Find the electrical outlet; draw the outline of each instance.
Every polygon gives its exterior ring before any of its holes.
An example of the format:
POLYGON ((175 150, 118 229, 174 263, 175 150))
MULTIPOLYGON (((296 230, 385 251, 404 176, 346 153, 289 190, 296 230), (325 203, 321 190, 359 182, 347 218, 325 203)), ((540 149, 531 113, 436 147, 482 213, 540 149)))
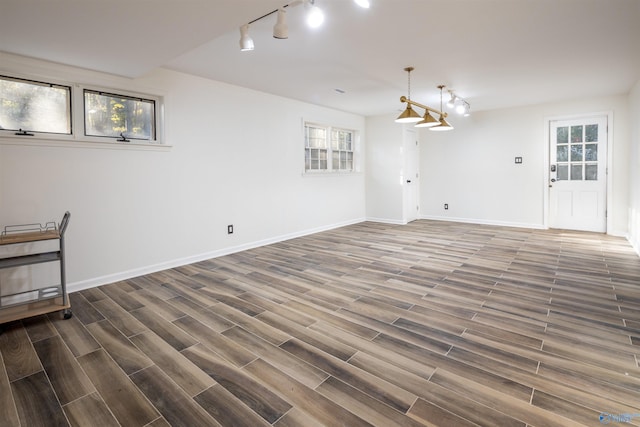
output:
POLYGON ((233 225, 229 225, 228 224, 227 229, 228 234, 233 234, 234 230, 233 229, 233 225))
POLYGON ((448 203, 445 203, 444 205, 444 209, 447 210, 449 209, 448 203))
POLYGON ((523 162, 523 161, 522 157, 515 157, 515 164, 522 164, 523 162))

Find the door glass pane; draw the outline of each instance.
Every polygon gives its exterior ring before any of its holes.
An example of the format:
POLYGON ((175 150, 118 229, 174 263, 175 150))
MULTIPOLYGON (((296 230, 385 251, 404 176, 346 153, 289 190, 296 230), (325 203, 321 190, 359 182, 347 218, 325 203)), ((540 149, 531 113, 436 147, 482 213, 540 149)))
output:
POLYGON ((568 143, 568 127, 558 127, 556 133, 557 133, 556 138, 557 143, 560 144, 564 143, 564 144, 568 143))
POLYGON ((584 140, 582 139, 583 133, 583 126, 572 126, 571 129, 571 141, 572 143, 581 142, 584 140))
POLYGON ((597 180, 598 178, 597 169, 598 171, 597 165, 589 164, 585 166, 585 180, 597 180))
POLYGON ((586 144, 585 147, 585 161, 597 161, 598 159, 598 145, 596 144, 586 144))
POLYGON ((568 180, 568 165, 558 165, 557 168, 557 178, 556 178, 558 181, 563 180, 568 180))
POLYGON ((577 165, 571 165, 571 180, 581 180, 583 179, 582 174, 583 169, 583 165, 579 164, 577 165))
POLYGON ((557 146, 557 161, 560 162, 564 162, 568 161, 568 147, 569 146, 566 145, 562 146, 557 146))
POLYGON ((585 141, 588 142, 594 142, 598 141, 598 127, 597 123, 592 125, 586 125, 585 130, 585 141))
POLYGON ((571 161, 573 162, 578 161, 582 161, 583 159, 583 147, 581 144, 571 145, 571 161))

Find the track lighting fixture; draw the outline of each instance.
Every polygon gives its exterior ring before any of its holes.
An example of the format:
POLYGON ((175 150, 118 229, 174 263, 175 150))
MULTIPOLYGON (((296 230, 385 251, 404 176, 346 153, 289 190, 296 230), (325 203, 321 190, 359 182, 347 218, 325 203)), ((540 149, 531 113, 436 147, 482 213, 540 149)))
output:
POLYGON ((286 10, 283 8, 277 11, 277 21, 273 29, 273 37, 277 39, 288 39, 288 27, 286 21, 286 10))
POLYGON ((249 33, 249 24, 245 24, 240 27, 241 36, 240 41, 240 47, 241 51, 250 51, 254 50, 254 44, 253 39, 249 36, 248 31, 249 33))
POLYGON ((450 99, 447 103, 447 107, 454 108, 457 113, 466 116, 470 116, 470 106, 469 102, 465 99, 456 94, 452 89, 447 89, 450 95, 450 99))
MULTIPOLYGON (((264 18, 273 14, 277 14, 277 18, 273 30, 273 37, 277 39, 288 39, 288 28, 286 20, 286 15, 287 11, 285 9, 303 4, 305 9, 307 23, 310 27, 315 28, 319 27, 324 21, 324 14, 320 8, 315 5, 315 0, 295 0, 290 3, 286 4, 280 8, 267 13, 255 19, 240 27, 241 36, 240 41, 240 47, 241 51, 247 51, 254 50, 254 43, 248 33, 250 25, 264 18)), ((363 7, 368 7, 368 0, 357 0, 357 3, 363 7)))

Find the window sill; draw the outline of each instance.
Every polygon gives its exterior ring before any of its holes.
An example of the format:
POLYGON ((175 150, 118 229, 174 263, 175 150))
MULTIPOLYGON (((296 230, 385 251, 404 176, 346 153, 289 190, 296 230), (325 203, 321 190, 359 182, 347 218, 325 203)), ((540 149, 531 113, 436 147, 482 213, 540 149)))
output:
POLYGON ((356 176, 363 175, 361 171, 342 172, 340 171, 324 171, 320 172, 302 172, 302 177, 339 177, 352 176, 356 176))
POLYGON ((50 147, 73 148, 105 149, 118 150, 156 151, 171 151, 172 145, 154 143, 116 142, 90 141, 84 140, 62 139, 53 139, 38 137, 0 137, 0 145, 29 146, 43 146, 50 147))

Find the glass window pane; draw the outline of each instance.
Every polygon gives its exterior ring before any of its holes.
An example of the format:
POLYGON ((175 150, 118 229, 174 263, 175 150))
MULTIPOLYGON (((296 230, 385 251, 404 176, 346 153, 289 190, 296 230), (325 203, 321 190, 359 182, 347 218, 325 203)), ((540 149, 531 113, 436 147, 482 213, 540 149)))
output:
POLYGON ((569 142, 568 139, 568 127, 558 127, 556 131, 556 140, 558 144, 564 143, 565 144, 569 142))
POLYGON ((571 129, 571 141, 572 143, 581 142, 583 141, 583 126, 581 125, 579 126, 572 126, 571 129))
POLYGON ((579 161, 583 161, 583 148, 582 144, 571 145, 571 161, 574 162, 579 161))
POLYGON ((592 164, 589 164, 585 165, 585 180, 597 180, 598 178, 598 170, 597 165, 592 164))
POLYGON ((155 140, 155 101, 129 97, 120 95, 84 90, 85 108, 85 134, 89 136, 112 137, 116 138, 122 135, 128 139, 149 140, 155 140))
POLYGON ((568 147, 569 146, 566 145, 562 146, 557 146, 557 161, 560 162, 564 162, 568 161, 568 147))
POLYGON ((582 171, 583 171, 583 167, 582 163, 577 165, 571 165, 571 180, 583 180, 582 171))
POLYGON ((588 142, 597 142, 598 140, 598 127, 597 123, 592 125, 586 125, 585 128, 585 141, 588 142))
POLYGON ((332 169, 336 170, 339 169, 340 161, 339 151, 334 151, 332 154, 332 169))
POLYGON ((0 129, 13 130, 17 131, 21 129, 25 131, 71 135, 70 91, 70 87, 60 85, 16 79, 0 76, 0 129))
POLYGON ((596 144, 588 144, 586 145, 585 146, 585 161, 597 161, 598 159, 598 145, 596 144))
POLYGON ((557 178, 556 178, 558 181, 563 180, 568 180, 568 165, 558 165, 557 168, 557 178))

